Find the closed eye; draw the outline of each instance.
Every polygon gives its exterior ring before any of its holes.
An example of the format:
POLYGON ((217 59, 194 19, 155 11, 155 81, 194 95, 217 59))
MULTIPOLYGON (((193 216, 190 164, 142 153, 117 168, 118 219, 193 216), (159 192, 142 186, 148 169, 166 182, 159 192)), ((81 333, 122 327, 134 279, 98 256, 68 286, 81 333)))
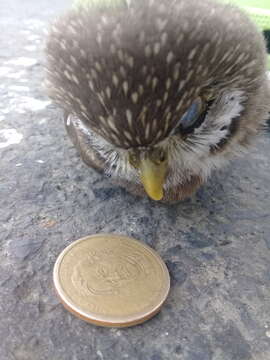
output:
POLYGON ((200 127, 204 120, 210 108, 214 101, 215 100, 210 100, 206 102, 203 102, 202 98, 198 97, 193 103, 185 113, 180 120, 180 121, 179 125, 175 132, 180 132, 181 134, 186 135, 193 132, 196 128, 200 127))

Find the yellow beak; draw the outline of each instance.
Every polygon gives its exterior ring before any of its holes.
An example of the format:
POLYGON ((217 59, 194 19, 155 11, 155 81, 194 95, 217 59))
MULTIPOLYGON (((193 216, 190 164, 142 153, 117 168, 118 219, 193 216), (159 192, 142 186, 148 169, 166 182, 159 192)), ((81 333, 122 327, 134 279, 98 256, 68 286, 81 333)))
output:
POLYGON ((139 169, 140 173, 140 178, 145 190, 149 197, 155 200, 161 200, 163 197, 163 187, 167 173, 167 162, 165 161, 157 164, 150 159, 146 158, 140 161, 139 169))

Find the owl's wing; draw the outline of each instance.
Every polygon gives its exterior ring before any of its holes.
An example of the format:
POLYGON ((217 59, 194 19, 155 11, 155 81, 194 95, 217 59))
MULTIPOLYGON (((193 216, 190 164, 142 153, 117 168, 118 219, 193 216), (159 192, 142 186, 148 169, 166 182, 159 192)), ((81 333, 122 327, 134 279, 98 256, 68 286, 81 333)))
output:
POLYGON ((104 162, 98 154, 93 148, 91 144, 91 138, 82 129, 79 125, 79 120, 74 117, 75 116, 64 111, 64 121, 67 132, 74 145, 79 152, 82 159, 87 165, 91 167, 100 172, 104 172, 104 162))

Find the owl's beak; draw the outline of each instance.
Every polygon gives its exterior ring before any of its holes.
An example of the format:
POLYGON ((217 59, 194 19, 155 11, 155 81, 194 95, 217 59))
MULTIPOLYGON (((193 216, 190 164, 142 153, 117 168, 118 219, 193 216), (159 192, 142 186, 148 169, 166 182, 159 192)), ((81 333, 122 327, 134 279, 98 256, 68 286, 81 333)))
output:
POLYGON ((148 157, 140 160, 139 168, 141 181, 148 196, 154 200, 161 200, 163 197, 163 187, 165 180, 167 172, 167 162, 165 161, 160 163, 156 163, 148 157))

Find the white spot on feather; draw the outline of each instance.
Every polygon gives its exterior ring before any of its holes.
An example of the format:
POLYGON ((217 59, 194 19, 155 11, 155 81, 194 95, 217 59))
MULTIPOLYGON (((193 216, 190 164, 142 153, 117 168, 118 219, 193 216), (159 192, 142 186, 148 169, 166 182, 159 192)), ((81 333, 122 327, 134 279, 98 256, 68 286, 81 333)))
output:
POLYGON ((141 31, 139 35, 139 41, 140 43, 144 43, 145 41, 145 32, 143 31, 141 31))
POLYGON ((156 102, 156 106, 159 107, 161 106, 162 102, 162 100, 158 99, 156 102))
POLYGON ((179 78, 180 74, 180 68, 179 70, 180 66, 180 65, 179 63, 175 65, 174 70, 173 77, 176 82, 179 78))
POLYGON ((73 35, 76 35, 77 33, 76 29, 72 26, 70 25, 69 24, 68 29, 73 35))
POLYGON ((192 49, 188 56, 188 60, 192 60, 195 55, 197 51, 197 48, 193 48, 195 49, 192 49))
POLYGON ((118 129, 116 127, 112 117, 110 115, 107 120, 109 127, 113 130, 118 134, 118 129))
POLYGON ((165 121, 164 131, 165 133, 168 129, 169 125, 169 119, 166 118, 165 121))
POLYGON ((169 90, 171 86, 172 81, 171 80, 169 77, 166 81, 166 89, 169 90))
POLYGON ((130 133, 128 131, 124 131, 124 133, 125 137, 131 141, 132 141, 132 137, 130 133))
POLYGON ((156 25, 159 31, 162 32, 165 28, 167 24, 167 19, 163 19, 159 18, 156 20, 156 25))
POLYGON ((138 100, 138 96, 139 97, 137 92, 134 92, 131 97, 134 104, 137 104, 138 100))
POLYGON ((235 63, 236 63, 236 64, 241 62, 244 58, 246 55, 245 53, 241 53, 237 59, 235 63))
POLYGON ((145 75, 147 74, 147 67, 145 64, 142 68, 142 72, 144 76, 145 75))
POLYGON ((182 33, 181 33, 178 38, 177 41, 177 45, 179 46, 181 42, 182 42, 184 38, 184 34, 182 33))
POLYGON ((120 48, 117 53, 119 60, 123 62, 124 60, 124 55, 122 50, 120 48))
POLYGON ((145 48, 144 53, 145 51, 145 56, 148 57, 150 57, 152 53, 152 51, 150 45, 148 44, 145 48))
POLYGON ((166 121, 168 121, 172 118, 172 114, 170 111, 166 116, 166 121))
POLYGON ((176 111, 179 111, 181 108, 182 107, 184 98, 182 98, 179 102, 176 108, 176 111))
POLYGON ((229 57, 231 53, 228 51, 227 51, 220 60, 219 63, 223 63, 223 61, 229 57))
POLYGON ((75 48, 79 48, 79 43, 76 39, 72 39, 72 42, 75 48))
POLYGON ((72 80, 70 73, 66 70, 64 70, 64 72, 63 72, 65 77, 69 80, 72 80))
POLYGON ((158 82, 158 78, 156 77, 155 76, 152 80, 152 90, 154 91, 156 89, 158 82))
POLYGON ((203 67, 201 64, 199 64, 196 70, 197 75, 198 74, 202 71, 203 67))
POLYGON ((189 71, 186 79, 188 82, 192 76, 194 72, 194 69, 193 69, 189 71))
POLYGON ((161 43, 164 47, 167 42, 168 38, 168 34, 165 32, 163 32, 161 36, 161 43))
MULTIPOLYGON (((226 75, 231 72, 232 69, 234 68, 235 64, 234 64, 228 68, 224 73, 226 75)), ((240 69, 243 70, 243 69, 244 68, 240 69)))
POLYGON ((151 77, 149 74, 146 79, 146 85, 149 86, 151 81, 151 77))
POLYGON ((145 130, 145 139, 149 139, 148 138, 150 134, 150 123, 147 123, 145 130))
POLYGON ((162 131, 160 129, 156 135, 155 140, 158 140, 161 136, 162 135, 162 131))
POLYGON ((134 58, 131 56, 129 56, 127 62, 130 67, 133 68, 134 64, 134 58))
POLYGON ((121 64, 120 69, 120 74, 124 77, 126 78, 127 76, 127 74, 125 69, 121 64))
POLYGON ((76 75, 74 74, 72 74, 72 80, 78 85, 79 85, 79 81, 76 75))
POLYGON ((171 108, 171 105, 168 105, 165 110, 165 114, 168 114, 166 113, 170 112, 171 108))
POLYGON ((161 48, 161 44, 159 43, 155 43, 154 46, 154 54, 157 55, 160 51, 161 48))
POLYGON ((112 78, 113 82, 113 84, 116 86, 114 87, 118 87, 119 81, 119 80, 116 74, 113 74, 112 78))
POLYGON ((163 101, 165 104, 168 99, 169 93, 167 91, 164 93, 163 101))
MULTIPOLYGON (((208 68, 207 67, 203 70, 202 75, 204 77, 206 77, 208 74, 208 68)), ((191 71, 192 71, 192 70, 191 69, 191 71)), ((191 77, 191 76, 190 75, 190 77, 191 77)), ((188 78, 188 80, 189 80, 189 79, 188 78)))
POLYGON ((92 68, 90 71, 93 78, 96 79, 97 79, 98 75, 95 69, 92 68))
POLYGON ((111 44, 110 47, 110 52, 113 54, 117 53, 116 52, 116 48, 114 44, 111 44))
POLYGON ((87 57, 87 55, 84 49, 80 48, 80 55, 85 58, 87 57))
POLYGON ((143 95, 144 91, 144 89, 142 85, 139 85, 139 90, 138 90, 140 95, 143 95))
POLYGON ((124 81, 122 85, 123 89, 125 95, 127 96, 128 91, 129 87, 128 86, 128 82, 126 81, 124 81))
POLYGON ((88 83, 91 90, 94 91, 94 85, 93 81, 89 80, 89 82, 88 83))
POLYGON ((153 132, 156 131, 157 125, 157 119, 154 119, 152 125, 152 130, 153 132))
POLYGON ((129 127, 132 128, 132 113, 128 108, 126 111, 126 115, 129 127))
POLYGON ((60 47, 64 50, 68 49, 66 47, 66 45, 64 41, 63 41, 60 42, 60 47))
POLYGON ((95 68, 100 72, 102 72, 102 68, 99 62, 95 62, 95 68))
POLYGON ((167 56, 166 60, 169 65, 172 61, 174 57, 174 55, 172 51, 170 51, 167 56))
POLYGON ((204 46, 200 55, 200 57, 201 59, 204 55, 205 57, 205 55, 208 51, 210 47, 210 43, 206 43, 204 46))
POLYGON ((101 123, 105 126, 107 125, 107 123, 104 117, 103 116, 99 116, 99 119, 101 123))
POLYGON ((66 120, 66 125, 69 126, 70 126, 71 122, 71 119, 70 115, 69 115, 66 120))
POLYGON ((101 45, 102 41, 102 37, 100 33, 98 33, 96 37, 96 40, 99 45, 101 45))
POLYGON ((111 90, 109 86, 106 87, 106 93, 109 100, 111 97, 111 90))

